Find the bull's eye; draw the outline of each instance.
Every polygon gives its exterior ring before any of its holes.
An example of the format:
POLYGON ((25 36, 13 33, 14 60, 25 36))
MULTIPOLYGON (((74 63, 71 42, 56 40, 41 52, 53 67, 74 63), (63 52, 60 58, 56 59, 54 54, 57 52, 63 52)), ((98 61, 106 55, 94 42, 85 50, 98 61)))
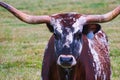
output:
POLYGON ((54 38, 58 40, 59 39, 57 34, 54 33, 54 38))
POLYGON ((57 41, 58 40, 61 38, 61 34, 59 32, 55 32, 57 33, 54 33, 54 37, 57 41))
POLYGON ((77 40, 81 39, 82 34, 79 30, 78 32, 74 34, 74 39, 78 39, 77 40))

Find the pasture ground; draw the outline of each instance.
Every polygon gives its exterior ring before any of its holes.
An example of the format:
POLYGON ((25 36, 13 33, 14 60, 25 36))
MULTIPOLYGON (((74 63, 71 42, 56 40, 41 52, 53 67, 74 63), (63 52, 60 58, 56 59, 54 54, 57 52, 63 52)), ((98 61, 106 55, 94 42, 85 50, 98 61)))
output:
MULTIPOLYGON (((48 40, 52 34, 48 31, 47 27, 43 24, 37 25, 32 25, 24 23, 15 18, 15 17, 6 10, 0 7, 0 80, 40 80, 41 68, 43 55, 45 47, 48 41, 48 40)), ((102 14, 108 12, 112 10, 116 7, 120 5, 120 0, 72 0, 24 0, 0 0, 12 5, 18 9, 29 14, 40 15, 46 14, 49 15, 56 13, 69 12, 78 12, 84 14, 102 14)), ((120 14, 117 18, 112 21, 107 23, 101 24, 103 29, 107 34, 109 39, 110 49, 110 54, 112 70, 112 80, 120 80, 120 14)))

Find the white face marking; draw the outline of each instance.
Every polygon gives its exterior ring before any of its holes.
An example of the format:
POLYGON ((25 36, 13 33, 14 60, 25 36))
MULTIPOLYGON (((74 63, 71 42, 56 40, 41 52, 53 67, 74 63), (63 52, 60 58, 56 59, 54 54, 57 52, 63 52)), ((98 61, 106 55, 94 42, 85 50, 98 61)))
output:
MULTIPOLYGON (((80 30, 82 33, 83 27, 83 26, 86 22, 86 21, 85 17, 82 16, 76 20, 76 22, 71 26, 74 28, 74 32, 73 33, 69 33, 69 35, 67 35, 67 40, 65 44, 66 45, 69 47, 68 45, 73 41, 73 36, 72 38, 73 35, 71 34, 73 34, 80 30)), ((81 52, 82 48, 81 48, 79 52, 81 52)))
POLYGON ((83 48, 82 43, 80 43, 80 45, 79 49, 80 47, 79 52, 79 56, 81 54, 82 48, 82 46, 83 48))
POLYGON ((86 21, 85 17, 81 16, 80 18, 76 20, 76 22, 71 26, 75 29, 74 33, 76 33, 79 29, 82 33, 83 27, 83 26, 86 22, 86 21))
MULTIPOLYGON (((83 27, 83 26, 86 22, 86 21, 85 17, 81 16, 80 18, 76 20, 76 22, 71 26, 74 28, 74 32, 72 33, 76 33, 79 29, 82 33, 83 27)), ((80 43, 80 47, 79 52, 80 54, 82 50, 82 43, 80 43)))
POLYGON ((65 45, 68 49, 70 46, 70 45, 73 41, 73 36, 71 31, 66 37, 66 41, 64 45, 63 43, 63 48, 65 45))
POLYGON ((64 32, 62 30, 62 26, 60 25, 61 19, 57 19, 57 20, 53 18, 52 17, 51 24, 52 25, 54 26, 54 30, 56 30, 60 32, 60 33, 64 32))

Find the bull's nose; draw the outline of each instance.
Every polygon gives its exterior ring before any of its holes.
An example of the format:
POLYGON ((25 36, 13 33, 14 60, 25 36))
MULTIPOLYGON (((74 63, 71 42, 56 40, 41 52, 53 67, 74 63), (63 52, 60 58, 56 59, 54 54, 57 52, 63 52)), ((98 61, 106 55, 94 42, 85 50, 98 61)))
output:
POLYGON ((71 57, 60 57, 60 61, 61 63, 65 63, 68 64, 66 63, 71 64, 73 62, 73 58, 71 57))
POLYGON ((73 61, 73 57, 60 57, 59 61, 60 61, 61 66, 65 68, 70 68, 72 65, 73 61))
POLYGON ((60 55, 58 58, 57 63, 58 65, 64 68, 70 68, 75 65, 77 64, 75 63, 77 63, 75 58, 73 57, 75 56, 69 55, 60 55))

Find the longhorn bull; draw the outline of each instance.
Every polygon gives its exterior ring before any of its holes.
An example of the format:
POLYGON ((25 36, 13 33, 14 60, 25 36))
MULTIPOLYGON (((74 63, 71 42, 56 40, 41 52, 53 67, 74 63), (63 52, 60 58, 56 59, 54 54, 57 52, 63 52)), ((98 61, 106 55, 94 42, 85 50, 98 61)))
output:
POLYGON ((0 2, 0 6, 5 8, 6 9, 19 19, 24 22, 31 24, 43 24, 43 23, 47 24, 47 25, 49 29, 53 34, 48 43, 48 47, 46 48, 43 61, 42 72, 42 79, 45 80, 110 80, 111 71, 110 66, 109 53, 107 37, 105 33, 101 30, 101 26, 98 24, 96 23, 102 23, 107 22, 112 20, 120 14, 120 6, 119 6, 112 11, 102 15, 89 15, 74 13, 65 13, 52 15, 48 16, 50 15, 35 16, 26 14, 18 10, 12 6, 3 2, 0 2))

